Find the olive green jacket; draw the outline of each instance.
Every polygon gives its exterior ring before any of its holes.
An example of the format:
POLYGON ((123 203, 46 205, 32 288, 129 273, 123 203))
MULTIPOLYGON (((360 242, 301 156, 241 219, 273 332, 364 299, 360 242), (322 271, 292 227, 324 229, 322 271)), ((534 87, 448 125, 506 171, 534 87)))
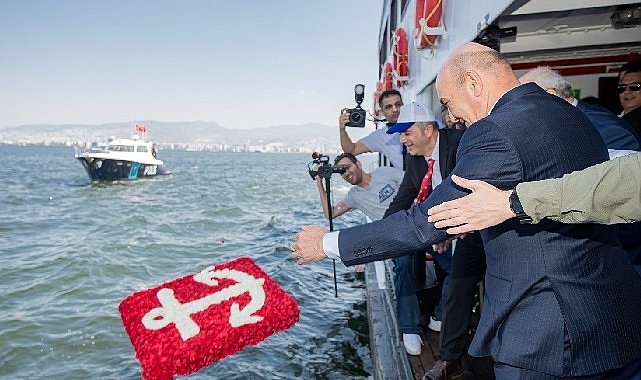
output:
POLYGON ((522 183, 516 186, 516 190, 525 212, 533 219, 533 223, 538 223, 541 219, 546 218, 566 223, 586 223, 591 222, 605 224, 627 223, 641 220, 641 153, 634 153, 626 156, 621 157, 578 171, 567 174, 560 178, 522 183))

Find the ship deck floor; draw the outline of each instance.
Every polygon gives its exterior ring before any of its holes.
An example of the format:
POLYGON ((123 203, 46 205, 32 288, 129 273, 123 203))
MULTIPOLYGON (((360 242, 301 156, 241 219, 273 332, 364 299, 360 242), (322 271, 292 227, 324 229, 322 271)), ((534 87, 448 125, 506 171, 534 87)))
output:
MULTIPOLYGON (((381 273, 387 269, 379 270, 378 277, 373 264, 368 264, 365 275, 368 292, 368 315, 370 326, 370 339, 374 372, 373 376, 375 380, 400 379, 414 379, 421 380, 426 372, 430 370, 439 359, 439 333, 428 329, 426 322, 420 324, 423 328, 422 339, 424 344, 420 356, 413 356, 406 354, 396 323, 395 311, 395 303, 393 292, 389 287, 390 282, 389 273, 385 276, 381 273)), ((447 377, 451 380, 494 380, 493 361, 490 357, 478 358, 465 354, 462 359, 462 366, 463 370, 459 375, 447 377)), ((422 320, 427 321, 440 297, 441 289, 439 285, 418 292, 421 309, 422 320)), ((468 344, 472 339, 479 316, 477 303, 473 313, 472 322, 470 326, 468 344)))
MULTIPOLYGON (((438 332, 429 330, 425 330, 422 336, 424 345, 420 356, 415 356, 407 355, 416 380, 421 380, 426 371, 431 369, 439 358, 438 332)), ((493 366, 493 362, 491 358, 476 358, 465 354, 462 360, 462 365, 463 371, 458 375, 448 378, 455 380, 494 380, 493 366)))

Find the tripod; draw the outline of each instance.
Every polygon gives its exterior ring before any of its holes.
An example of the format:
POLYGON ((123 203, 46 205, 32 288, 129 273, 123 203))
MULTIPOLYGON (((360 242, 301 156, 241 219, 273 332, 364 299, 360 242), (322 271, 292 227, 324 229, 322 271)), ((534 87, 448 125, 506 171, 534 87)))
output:
MULTIPOLYGON (((331 176, 324 176, 325 182, 325 189, 327 205, 328 209, 329 229, 330 232, 333 232, 333 219, 332 210, 333 208, 331 202, 331 176)), ((335 259, 332 259, 333 265, 333 273, 335 292, 335 297, 338 297, 337 282, 337 277, 335 259)))
MULTIPOLYGON (((329 157, 325 155, 314 152, 312 155, 313 161, 308 166, 309 173, 312 179, 316 179, 316 176, 319 176, 325 180, 325 187, 326 201, 328 209, 329 227, 331 233, 333 230, 333 220, 331 200, 331 175, 335 173, 343 174, 346 170, 346 167, 342 165, 336 165, 332 166, 329 162, 329 157), (319 165, 316 169, 313 169, 309 166, 313 163, 319 165)), ((334 258, 333 261, 333 271, 335 291, 335 297, 338 297, 336 266, 334 258)))

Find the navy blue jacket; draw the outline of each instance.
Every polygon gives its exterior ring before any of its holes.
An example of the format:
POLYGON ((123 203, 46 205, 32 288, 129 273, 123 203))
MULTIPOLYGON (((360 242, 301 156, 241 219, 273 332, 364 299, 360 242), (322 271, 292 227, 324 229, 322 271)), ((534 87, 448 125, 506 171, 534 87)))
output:
POLYGON ((639 141, 639 137, 628 123, 604 107, 596 104, 591 104, 578 100, 577 108, 585 113, 602 137, 609 151, 641 151, 641 146, 639 141))
MULTIPOLYGON (((624 120, 600 105, 590 104, 582 101, 578 101, 577 108, 584 112, 596 128, 604 141, 611 157, 628 154, 632 151, 641 151, 641 146, 639 142, 639 137, 629 124, 624 120)), ((618 236, 624 249, 627 251, 633 265, 641 266, 641 222, 621 224, 619 226, 618 236)))

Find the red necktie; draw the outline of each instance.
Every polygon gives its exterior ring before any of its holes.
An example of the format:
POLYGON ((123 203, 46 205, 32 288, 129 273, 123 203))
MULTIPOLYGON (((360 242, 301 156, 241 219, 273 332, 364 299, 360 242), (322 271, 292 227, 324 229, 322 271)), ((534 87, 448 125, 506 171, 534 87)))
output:
POLYGON ((425 200, 429 194, 431 187, 431 182, 433 170, 433 167, 435 160, 429 157, 428 162, 428 168, 424 177, 422 181, 420 190, 414 202, 415 204, 419 204, 425 200))

